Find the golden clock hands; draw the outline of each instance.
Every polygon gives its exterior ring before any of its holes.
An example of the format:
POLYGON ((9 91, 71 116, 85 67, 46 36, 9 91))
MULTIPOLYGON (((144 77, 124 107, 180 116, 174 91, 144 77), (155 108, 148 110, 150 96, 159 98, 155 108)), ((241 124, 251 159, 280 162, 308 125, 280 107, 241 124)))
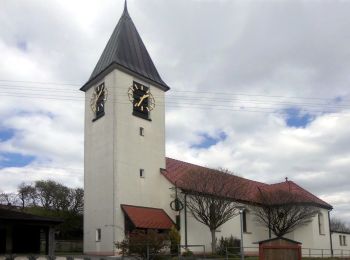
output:
POLYGON ((143 101, 144 99, 149 97, 149 95, 146 95, 142 96, 142 97, 139 102, 138 102, 136 106, 139 107, 137 106, 141 106, 140 105, 143 101))
POLYGON ((97 99, 96 97, 96 102, 97 102, 99 98, 102 94, 103 91, 104 93, 104 88, 101 88, 101 90, 98 94, 97 99))

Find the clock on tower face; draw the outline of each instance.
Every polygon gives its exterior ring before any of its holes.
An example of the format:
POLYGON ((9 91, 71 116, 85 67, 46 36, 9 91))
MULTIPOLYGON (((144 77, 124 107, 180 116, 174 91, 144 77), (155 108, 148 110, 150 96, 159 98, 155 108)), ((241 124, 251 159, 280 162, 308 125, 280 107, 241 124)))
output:
POLYGON ((129 99, 133 106, 133 115, 140 117, 144 119, 149 119, 150 113, 150 111, 154 109, 155 107, 155 100, 148 87, 136 82, 133 82, 133 85, 129 88, 128 93, 128 95, 129 99))
POLYGON ((90 102, 91 108, 92 110, 95 114, 95 119, 97 119, 101 117, 105 114, 105 104, 107 100, 108 93, 104 83, 103 83, 99 85, 94 89, 90 102))

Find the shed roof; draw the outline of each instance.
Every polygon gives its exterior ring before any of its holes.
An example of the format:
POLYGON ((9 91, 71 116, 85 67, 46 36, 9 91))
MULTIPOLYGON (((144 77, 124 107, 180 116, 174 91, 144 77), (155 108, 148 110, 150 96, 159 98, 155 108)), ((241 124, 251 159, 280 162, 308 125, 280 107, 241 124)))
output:
POLYGON ((276 237, 274 238, 265 240, 257 242, 255 243, 261 244, 273 241, 283 240, 294 244, 302 244, 302 243, 297 241, 282 237, 276 237))
POLYGON ((37 222, 54 224, 59 224, 63 222, 61 219, 49 217, 44 217, 27 213, 17 210, 12 209, 0 208, 0 220, 13 221, 30 222, 34 222, 39 223, 37 222))

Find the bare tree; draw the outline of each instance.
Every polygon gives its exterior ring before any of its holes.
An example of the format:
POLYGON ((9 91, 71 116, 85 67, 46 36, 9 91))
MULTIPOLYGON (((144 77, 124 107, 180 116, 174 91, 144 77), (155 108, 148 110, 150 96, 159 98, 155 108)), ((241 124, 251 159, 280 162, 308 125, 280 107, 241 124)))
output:
POLYGON ((12 205, 17 205, 18 202, 16 194, 12 193, 0 193, 0 204, 11 206, 12 205))
POLYGON ((251 206, 252 211, 256 218, 256 221, 266 227, 273 232, 275 236, 280 237, 295 230, 299 226, 307 224, 312 221, 312 218, 319 213, 319 209, 311 203, 302 198, 298 195, 292 192, 283 190, 265 190, 259 189, 258 198, 257 197, 258 204, 251 206))
POLYGON ((337 218, 331 218, 330 223, 330 225, 331 231, 346 232, 350 232, 350 228, 347 223, 337 218))
POLYGON ((200 167, 198 170, 194 170, 183 176, 179 182, 179 185, 186 196, 186 205, 195 219, 209 228, 211 233, 212 247, 212 252, 215 253, 216 249, 216 238, 215 231, 222 225, 234 217, 239 214, 239 205, 236 201, 243 198, 243 194, 245 191, 243 179, 235 176, 226 171, 209 169, 200 167))
POLYGON ((72 211, 78 214, 78 213, 81 214, 83 213, 84 197, 84 190, 81 188, 77 188, 75 189, 71 189, 70 196, 71 205, 70 207, 71 211, 72 211))
POLYGON ((18 186, 17 195, 17 196, 20 202, 22 208, 24 208, 27 206, 31 205, 36 206, 37 195, 35 187, 32 186, 24 183, 22 183, 18 186))

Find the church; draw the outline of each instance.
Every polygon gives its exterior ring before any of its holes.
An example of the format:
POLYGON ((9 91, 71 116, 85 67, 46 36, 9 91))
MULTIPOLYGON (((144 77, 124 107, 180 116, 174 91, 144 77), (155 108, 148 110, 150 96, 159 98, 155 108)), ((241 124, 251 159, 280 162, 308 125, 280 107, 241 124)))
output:
MULTIPOLYGON (((182 245, 205 245, 206 251, 210 251, 211 236, 208 228, 196 220, 186 208, 178 210, 171 206, 175 187, 180 190, 185 188, 185 183, 180 181, 194 170, 207 170, 207 168, 166 157, 165 144, 165 93, 171 89, 161 78, 132 20, 125 3, 124 11, 90 77, 81 89, 85 94, 85 138, 84 181, 85 197, 84 220, 84 253, 94 255, 114 255, 118 253, 114 242, 122 241, 127 233, 134 229, 143 229, 168 230, 173 226, 177 225, 180 231, 182 245)), ((320 213, 308 224, 287 235, 288 238, 301 242, 305 248, 315 248, 332 249, 329 224, 329 214, 333 207, 291 181, 274 184, 267 184, 245 179, 249 192, 243 201, 248 204, 253 201, 255 192, 260 188, 273 189, 287 189, 298 194, 320 209, 320 213)), ((255 242, 268 239, 268 230, 255 222, 251 213, 247 210, 244 215, 243 243, 245 247, 257 247, 255 242)), ((240 217, 234 217, 216 230, 216 237, 240 237, 240 217)), ((235 176, 227 176, 227 182, 236 182, 235 176)))

